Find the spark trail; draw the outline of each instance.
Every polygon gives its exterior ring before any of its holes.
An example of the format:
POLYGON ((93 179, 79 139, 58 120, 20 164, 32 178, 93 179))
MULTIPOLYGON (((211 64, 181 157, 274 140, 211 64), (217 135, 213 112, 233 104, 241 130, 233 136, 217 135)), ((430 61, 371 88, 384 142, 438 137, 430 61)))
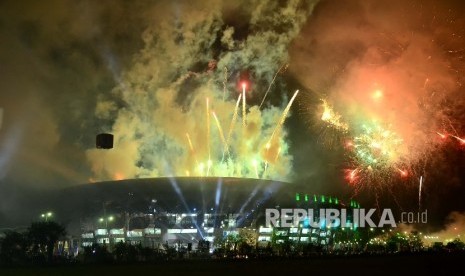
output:
POLYGON ((211 165, 211 150, 210 131, 210 117, 209 102, 209 98, 206 98, 206 107, 207 125, 207 138, 208 156, 207 167, 207 171, 206 175, 208 176, 210 171, 211 165))
POLYGON ((280 148, 278 148, 276 155, 274 158, 269 156, 269 152, 270 150, 273 146, 276 133, 278 133, 282 127, 293 103, 299 92, 299 90, 296 90, 293 96, 286 107, 281 116, 279 122, 278 122, 265 146, 265 156, 266 154, 265 160, 264 175, 266 174, 269 164, 270 160, 271 161, 277 160, 280 150, 280 148))
POLYGON ((274 76, 268 87, 262 100, 259 106, 260 110, 262 106, 263 105, 268 94, 271 89, 271 88, 274 83, 276 78, 279 73, 286 70, 288 66, 288 64, 283 64, 278 70, 274 76))
POLYGON ((420 212, 421 209, 421 200, 422 190, 423 180, 423 176, 420 176, 419 185, 418 201, 418 206, 420 212))
POLYGON ((299 90, 296 90, 293 96, 286 107, 282 114, 282 115, 271 136, 266 145, 266 146, 268 150, 276 134, 282 127, 284 123, 288 113, 291 107, 293 102, 297 96, 299 92, 299 90))
MULTIPOLYGON (((223 152, 223 158, 221 159, 224 159, 224 156, 227 152, 227 143, 220 123, 215 112, 213 111, 212 110, 212 114, 216 123, 220 137, 221 140, 223 144, 224 149, 223 152)), ((228 154, 229 156, 229 153, 228 154)))
POLYGON ((242 83, 242 112, 243 126, 245 129, 246 123, 246 84, 244 83, 242 83))
POLYGON ((231 138, 231 136, 233 132, 237 118, 238 111, 240 102, 241 100, 242 94, 239 94, 238 99, 235 106, 229 129, 228 134, 226 141, 226 151, 229 151, 229 145, 231 138))

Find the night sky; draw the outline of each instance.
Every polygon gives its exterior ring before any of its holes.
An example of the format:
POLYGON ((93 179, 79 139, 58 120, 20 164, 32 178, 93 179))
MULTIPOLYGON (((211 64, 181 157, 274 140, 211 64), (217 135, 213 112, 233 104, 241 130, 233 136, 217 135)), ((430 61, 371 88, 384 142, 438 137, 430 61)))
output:
MULTIPOLYGON (((418 178, 423 175, 422 208, 429 210, 432 225, 441 226, 452 211, 465 211, 465 145, 460 139, 465 136, 465 26, 464 1, 235 1, 46 1, 0 1, 0 228, 31 220, 22 211, 33 208, 29 204, 41 191, 106 180, 190 174, 191 165, 210 152, 215 160, 222 145, 213 117, 208 131, 205 113, 205 97, 216 113, 226 135, 242 81, 248 81, 247 104, 248 119, 247 132, 232 131, 231 146, 236 161, 244 166, 236 176, 250 177, 264 173, 264 162, 270 161, 268 178, 289 181, 291 189, 359 198, 367 207, 379 206, 411 211, 418 210, 418 178), (347 183, 346 170, 364 166, 343 144, 360 133, 360 124, 373 118, 400 136, 403 145, 394 147, 389 167, 358 183, 347 183), (321 99, 326 99, 352 128, 345 134, 321 122, 321 99), (278 136, 268 152, 261 150, 296 89, 300 91, 278 136), (95 149, 95 135, 102 132, 115 133, 115 149, 104 152, 95 149), (185 132, 193 141, 197 157, 190 153, 185 132), (250 169, 250 158, 259 162, 259 172, 250 169), (402 179, 396 176, 399 169, 409 170, 408 177, 402 179), (217 138, 209 144, 206 140, 207 131, 217 138), (259 107, 268 87, 269 92, 263 106, 259 107), (376 98, 370 93, 380 90, 376 98)), ((236 126, 240 130, 242 118, 240 109, 236 126)), ((214 168, 218 174, 228 172, 228 168, 214 168)))

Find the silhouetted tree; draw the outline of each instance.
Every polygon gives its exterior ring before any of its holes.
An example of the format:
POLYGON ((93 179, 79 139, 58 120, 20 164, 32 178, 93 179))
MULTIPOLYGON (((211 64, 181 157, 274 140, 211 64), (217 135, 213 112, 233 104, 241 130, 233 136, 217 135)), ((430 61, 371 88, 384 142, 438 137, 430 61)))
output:
POLYGON ((28 239, 32 247, 32 251, 33 255, 46 257, 49 262, 52 261, 54 246, 58 240, 66 235, 65 228, 61 225, 55 222, 51 221, 43 221, 39 222, 33 222, 27 231, 28 235, 28 239))
POLYGON ((452 241, 447 243, 446 248, 447 249, 450 251, 456 251, 463 250, 465 248, 465 244, 458 238, 457 238, 452 241))
POLYGON ((89 263, 98 264, 107 263, 111 263, 113 260, 112 256, 109 251, 108 251, 106 246, 97 244, 93 244, 92 246, 85 246, 83 252, 82 257, 84 261, 84 262, 89 263))
POLYGON ((26 235, 22 233, 11 231, 7 231, 9 232, 5 232, 5 237, 0 240, 0 261, 2 264, 11 265, 23 264, 27 262, 27 253, 29 245, 26 235))
POLYGON ((138 254, 139 256, 139 251, 141 248, 141 246, 136 246, 129 244, 121 242, 120 242, 116 244, 115 245, 113 249, 113 254, 118 262, 135 262, 137 259, 138 254))

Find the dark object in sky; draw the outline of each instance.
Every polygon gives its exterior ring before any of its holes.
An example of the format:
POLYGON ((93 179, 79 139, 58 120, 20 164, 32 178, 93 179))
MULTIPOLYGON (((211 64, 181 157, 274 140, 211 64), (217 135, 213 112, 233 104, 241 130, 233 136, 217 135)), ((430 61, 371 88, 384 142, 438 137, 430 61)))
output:
POLYGON ((96 136, 96 147, 100 149, 109 149, 113 148, 113 135, 111 134, 105 133, 101 133, 96 136))

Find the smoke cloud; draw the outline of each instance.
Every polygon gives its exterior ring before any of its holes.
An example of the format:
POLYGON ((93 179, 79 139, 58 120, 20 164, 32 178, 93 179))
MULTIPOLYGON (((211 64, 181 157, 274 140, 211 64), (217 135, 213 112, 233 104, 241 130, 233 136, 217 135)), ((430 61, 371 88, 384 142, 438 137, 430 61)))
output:
POLYGON ((465 229, 465 213, 461 212, 451 212, 446 219, 446 223, 444 229, 440 231, 427 235, 433 237, 434 237, 433 241, 451 241, 455 239, 459 239, 464 241, 465 229))
POLYGON ((290 42, 298 33, 312 6, 305 7, 301 1, 291 1, 283 5, 270 1, 253 1, 247 8, 247 15, 243 18, 249 26, 248 34, 242 39, 234 26, 228 25, 222 12, 232 12, 240 7, 224 6, 216 1, 191 4, 165 4, 156 7, 165 16, 155 19, 144 31, 142 37, 144 46, 134 58, 131 67, 122 73, 118 86, 109 93, 104 94, 97 103, 95 115, 103 120, 115 118, 114 124, 106 130, 114 134, 116 139, 115 148, 106 152, 90 148, 86 154, 97 179, 167 176, 210 175, 220 176, 263 177, 289 181, 293 157, 289 156, 285 130, 281 129, 276 139, 268 142, 280 119, 286 100, 280 108, 269 105, 259 110, 257 100, 263 93, 259 85, 269 82, 280 66, 287 61, 287 49, 290 42), (250 81, 246 94, 246 126, 243 125, 242 107, 243 97, 239 105, 236 121, 231 123, 238 97, 241 93, 238 83, 244 71, 248 73, 250 81), (219 118, 216 124, 212 111, 219 118))
POLYGON ((459 3, 427 1, 334 1, 322 1, 292 48, 291 70, 305 86, 319 92, 319 97, 327 99, 342 116, 345 121, 350 123, 354 132, 360 132, 362 125, 378 124, 397 134, 402 143, 396 150, 397 154, 393 161, 403 158, 407 161, 416 161, 428 155, 442 140, 436 132, 458 136, 463 134, 463 113, 460 111, 464 103, 462 94, 463 78, 463 27, 465 22, 461 16, 459 3))
POLYGON ((279 179, 288 179, 292 163, 286 130, 282 129, 267 153, 262 150, 289 98, 284 84, 277 85, 280 93, 270 94, 262 109, 256 108, 277 69, 288 60, 287 48, 312 10, 313 1, 290 1, 282 4, 272 1, 237 1, 233 3, 218 1, 102 1, 48 1, 0 1, 0 105, 3 111, 0 133, 0 225, 12 220, 30 219, 21 215, 32 210, 30 197, 50 187, 60 187, 100 180, 169 175, 199 175, 197 161, 208 167, 206 120, 206 97, 210 98, 210 110, 215 112, 226 137, 239 92, 235 84, 245 75, 252 85, 247 92, 247 127, 243 130, 240 111, 230 139, 231 158, 226 158, 221 166, 223 145, 212 113, 210 119, 211 175, 263 176, 279 179), (96 133, 113 132, 116 138, 115 149, 108 151, 94 151, 96 133), (190 135, 196 155, 190 151, 186 133, 190 135), (222 87, 227 70, 226 94, 222 87), (270 163, 266 175, 263 160, 270 163))

